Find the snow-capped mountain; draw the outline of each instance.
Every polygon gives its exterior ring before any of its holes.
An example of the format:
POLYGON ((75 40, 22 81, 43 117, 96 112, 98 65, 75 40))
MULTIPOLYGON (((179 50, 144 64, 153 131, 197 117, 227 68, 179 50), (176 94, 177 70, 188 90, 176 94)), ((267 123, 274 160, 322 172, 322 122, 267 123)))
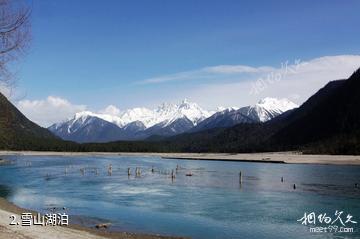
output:
POLYGON ((146 108, 135 108, 126 110, 121 112, 112 106, 107 112, 113 112, 112 114, 106 113, 95 113, 87 111, 77 113, 73 118, 61 123, 54 124, 48 128, 58 136, 64 139, 80 142, 105 142, 119 140, 137 140, 144 139, 153 135, 164 136, 170 136, 190 131, 197 131, 219 127, 230 127, 239 123, 245 123, 264 122, 277 116, 288 110, 295 108, 297 105, 286 99, 265 98, 257 103, 256 105, 239 108, 235 107, 225 108, 217 108, 220 110, 213 112, 205 110, 195 103, 184 100, 179 104, 164 103, 153 110, 146 108))
POLYGON ((82 114, 76 114, 75 117, 67 122, 55 124, 49 127, 48 129, 58 136, 65 140, 69 140, 79 142, 81 143, 86 142, 106 142, 116 140, 118 140, 122 130, 116 125, 112 123, 92 115, 88 114, 80 113, 82 114))
MULTIPOLYGON (((111 140, 126 140, 143 139, 152 135, 161 135, 168 136, 182 133, 193 127, 203 120, 211 115, 212 113, 203 109, 195 103, 189 102, 187 100, 183 100, 180 104, 173 104, 165 103, 153 110, 145 108, 137 108, 129 109, 123 112, 111 109, 111 112, 115 112, 115 114, 94 113, 89 111, 78 112, 73 118, 61 123, 58 123, 51 126, 49 128, 53 133, 64 139, 73 140, 79 142, 94 142, 88 140, 88 135, 84 133, 83 128, 89 128, 89 124, 92 122, 98 122, 100 119, 117 127, 120 130, 112 130, 117 133, 117 137, 111 137, 111 140), (83 139, 80 135, 83 135, 83 139)), ((97 138, 97 142, 104 142, 103 136, 91 137, 91 139, 97 138)), ((103 132, 102 135, 107 135, 111 133, 103 132)), ((97 129, 97 131, 100 135, 101 130, 97 129)))
POLYGON ((146 135, 150 136, 154 135, 161 136, 171 136, 179 134, 186 132, 194 127, 194 122, 189 119, 185 116, 184 117, 173 119, 170 121, 164 121, 153 126, 145 130, 146 135))
POLYGON ((254 106, 243 107, 238 111, 260 122, 264 122, 269 120, 287 111, 298 107, 299 106, 285 98, 282 99, 277 99, 268 97, 261 100, 254 106))
POLYGON ((117 116, 120 120, 121 123, 118 123, 118 126, 121 127, 125 126, 130 123, 138 121, 139 122, 140 122, 147 128, 155 124, 156 124, 156 122, 155 118, 156 118, 154 110, 152 110, 145 108, 132 108, 134 109, 129 109, 117 116))
POLYGON ((137 121, 141 122, 147 129, 155 125, 160 123, 167 122, 167 124, 170 124, 177 119, 185 117, 192 121, 195 126, 199 121, 200 121, 210 116, 212 113, 203 109, 195 103, 190 102, 185 99, 179 104, 164 103, 159 106, 153 110, 146 108, 132 108, 114 115, 106 114, 99 114, 88 111, 81 112, 76 114, 74 118, 78 118, 84 116, 94 116, 115 124, 122 128, 123 127, 130 123, 137 121))
POLYGON ((155 125, 159 123, 164 123, 165 121, 164 127, 169 125, 175 121, 177 120, 185 117, 192 122, 193 126, 212 115, 209 111, 203 109, 198 105, 196 103, 192 103, 188 101, 185 99, 179 105, 167 104, 163 104, 158 107, 155 111, 155 118, 154 122, 156 121, 155 125))
POLYGON ((240 123, 252 123, 265 122, 287 111, 299 107, 296 104, 286 99, 264 98, 257 103, 253 106, 248 106, 237 109, 233 107, 217 112, 210 117, 204 120, 191 130, 192 132, 204 130, 214 128, 226 127, 230 127, 240 123))

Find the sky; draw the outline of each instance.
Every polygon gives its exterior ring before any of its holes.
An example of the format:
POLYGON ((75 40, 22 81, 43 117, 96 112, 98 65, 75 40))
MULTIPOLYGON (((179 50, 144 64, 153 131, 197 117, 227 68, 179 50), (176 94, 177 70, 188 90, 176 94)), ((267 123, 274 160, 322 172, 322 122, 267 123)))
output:
POLYGON ((163 102, 178 102, 185 98, 195 102, 206 109, 214 109, 219 106, 243 106, 253 104, 265 97, 287 98, 300 104, 330 80, 348 77, 360 64, 360 31, 356 24, 360 22, 360 1, 270 1, 190 0, 174 1, 158 0, 146 1, 132 0, 80 1, 58 0, 32 0, 32 41, 27 54, 17 67, 17 95, 11 99, 27 117, 43 126, 63 120, 82 110, 101 111, 111 104, 121 110, 133 107, 155 107, 163 102))

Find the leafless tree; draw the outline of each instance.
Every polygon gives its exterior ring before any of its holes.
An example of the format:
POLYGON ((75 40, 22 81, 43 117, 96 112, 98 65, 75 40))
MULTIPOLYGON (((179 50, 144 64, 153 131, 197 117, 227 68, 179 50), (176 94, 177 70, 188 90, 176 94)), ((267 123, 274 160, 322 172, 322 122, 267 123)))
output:
POLYGON ((25 51, 27 48, 30 41, 30 17, 31 9, 28 5, 26 1, 20 0, 0 0, 0 84, 7 87, 11 86, 14 82, 14 78, 12 73, 9 69, 10 65, 24 55, 25 51))

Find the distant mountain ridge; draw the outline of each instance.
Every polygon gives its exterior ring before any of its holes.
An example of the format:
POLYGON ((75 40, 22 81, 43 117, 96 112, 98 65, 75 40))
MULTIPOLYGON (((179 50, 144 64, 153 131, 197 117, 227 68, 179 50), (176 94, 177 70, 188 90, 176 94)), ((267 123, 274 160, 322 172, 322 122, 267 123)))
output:
MULTIPOLYGON (((318 154, 360 154, 360 69, 352 74, 347 80, 341 80, 331 81, 312 96, 304 103, 300 107, 287 112, 264 123, 242 124, 242 123, 226 129, 213 129, 176 136, 167 141, 169 149, 176 147, 179 152, 246 152, 279 151, 298 150, 304 152, 318 154)), ((166 144, 162 141, 162 145, 166 144)))
POLYGON ((195 132, 215 128, 222 128, 231 127, 237 124, 244 123, 254 123, 265 122, 274 118, 289 110, 293 109, 299 106, 292 102, 287 99, 277 99, 268 97, 261 100, 253 106, 248 106, 236 109, 232 108, 226 109, 222 111, 216 113, 201 122, 190 131, 195 132))
POLYGON ((167 137, 183 133, 219 127, 230 127, 238 123, 243 123, 264 122, 275 117, 288 110, 297 107, 297 105, 285 99, 278 100, 273 98, 265 98, 254 106, 250 106, 237 109, 234 108, 226 109, 220 112, 212 112, 203 109, 195 103, 184 100, 179 104, 174 104, 164 103, 155 109, 139 108, 130 109, 116 115, 102 114, 98 114, 87 111, 77 113, 73 118, 67 121, 51 125, 48 129, 63 139, 70 140, 82 143, 89 142, 107 142, 119 140, 142 140, 154 135, 167 137))
POLYGON ((59 124, 51 126, 49 130, 57 133, 55 134, 65 140, 69 140, 82 143, 82 142, 104 142, 108 141, 119 140, 119 135, 123 134, 123 131, 116 125, 95 116, 89 116, 83 115, 80 117, 76 117, 76 116, 65 124, 59 124))
MULTIPOLYGON (((331 81, 317 92, 299 107, 285 112, 265 122, 251 123, 239 123, 234 126, 225 128, 213 128, 195 132, 187 132, 170 137, 152 136, 151 140, 133 141, 119 141, 107 143, 91 143, 79 144, 72 142, 64 141, 53 135, 50 131, 39 126, 29 120, 7 100, 4 96, 0 94, 0 149, 11 150, 24 150, 86 152, 216 152, 237 153, 242 152, 287 151, 296 150, 304 153, 321 154, 345 154, 360 155, 360 68, 346 80, 331 81)), ((61 123, 56 125, 58 129, 62 128, 61 132, 83 132, 79 135, 93 132, 93 127, 101 129, 113 125, 122 130, 136 130, 141 133, 153 127, 148 127, 140 121, 133 121, 122 128, 112 123, 94 116, 89 116, 85 114, 77 114, 76 121, 66 122, 68 127, 61 127, 61 123)), ((193 124, 193 120, 183 117, 179 120, 166 121, 166 127, 170 127, 168 132, 174 131, 180 126, 185 129, 188 122, 193 124)), ((106 134, 99 129, 99 137, 106 134)), ((226 111, 236 111, 239 109, 233 108, 226 111)), ((200 125, 201 121, 198 121, 196 125, 200 125)))

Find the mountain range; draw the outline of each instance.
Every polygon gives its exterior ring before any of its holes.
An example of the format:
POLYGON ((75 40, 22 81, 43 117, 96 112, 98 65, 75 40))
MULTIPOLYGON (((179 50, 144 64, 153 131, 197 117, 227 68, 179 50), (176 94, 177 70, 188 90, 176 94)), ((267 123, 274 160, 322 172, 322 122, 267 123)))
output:
POLYGON ((265 122, 274 118, 282 114, 287 111, 291 110, 298 107, 296 104, 286 99, 264 98, 257 103, 253 106, 248 106, 240 108, 229 108, 215 113, 202 121, 192 129, 191 128, 190 132, 195 132, 215 128, 224 128, 231 127, 237 124, 244 123, 256 123, 265 122))
MULTIPOLYGON (((39 150, 43 151, 98 152, 225 152, 229 153, 297 150, 303 153, 322 154, 360 154, 360 69, 352 74, 348 79, 331 81, 312 96, 299 107, 285 112, 275 117, 265 117, 270 111, 260 111, 267 114, 258 114, 258 122, 245 121, 232 126, 230 121, 229 127, 211 127, 201 130, 195 130, 203 124, 207 127, 206 120, 212 117, 219 120, 219 115, 228 114, 232 116, 249 111, 245 118, 250 117, 251 107, 244 111, 234 108, 221 110, 222 114, 215 112, 207 118, 196 120, 187 118, 194 125, 191 129, 184 133, 166 137, 151 137, 152 140, 126 141, 115 141, 107 143, 78 143, 63 140, 53 134, 48 130, 37 125, 28 119, 10 102, 0 93, 0 149, 7 150, 39 150)), ((93 119, 85 114, 77 114, 72 127, 77 127, 81 125, 87 125, 87 127, 79 127, 85 132, 94 132, 94 128, 112 127, 116 124, 100 118, 99 124, 94 124, 93 119)), ((146 122, 135 119, 121 127, 115 126, 123 130, 149 129, 162 122, 151 124, 150 117, 146 122)), ((178 121, 179 117, 172 120, 164 121, 170 124, 178 121)), ((134 117, 128 112, 127 117, 134 117)), ((68 128, 64 127, 63 131, 67 132, 68 128)), ((263 101, 257 104, 262 105, 263 101)), ((257 108, 255 104, 252 108, 257 108)))
POLYGON ((107 142, 119 140, 142 140, 156 136, 167 137, 189 132, 194 132, 214 128, 224 128, 233 126, 240 123, 255 123, 267 121, 289 110, 299 106, 286 99, 265 98, 253 106, 248 106, 240 108, 234 108, 221 109, 214 112, 202 109, 198 104, 184 100, 179 104, 173 104, 165 103, 153 110, 145 108, 139 108, 129 109, 124 112, 115 114, 98 114, 87 111, 77 113, 73 118, 64 122, 54 124, 48 128, 51 132, 65 140, 69 140, 81 143, 90 142, 107 142))
POLYGON ((317 92, 299 107, 289 111, 264 123, 241 123, 229 128, 221 129, 211 129, 198 132, 179 135, 168 139, 162 143, 162 149, 166 143, 170 149, 182 152, 248 152, 271 151, 280 151, 297 150, 302 152, 320 154, 360 154, 360 148, 360 69, 355 72, 346 80, 341 80, 331 81, 317 92))

